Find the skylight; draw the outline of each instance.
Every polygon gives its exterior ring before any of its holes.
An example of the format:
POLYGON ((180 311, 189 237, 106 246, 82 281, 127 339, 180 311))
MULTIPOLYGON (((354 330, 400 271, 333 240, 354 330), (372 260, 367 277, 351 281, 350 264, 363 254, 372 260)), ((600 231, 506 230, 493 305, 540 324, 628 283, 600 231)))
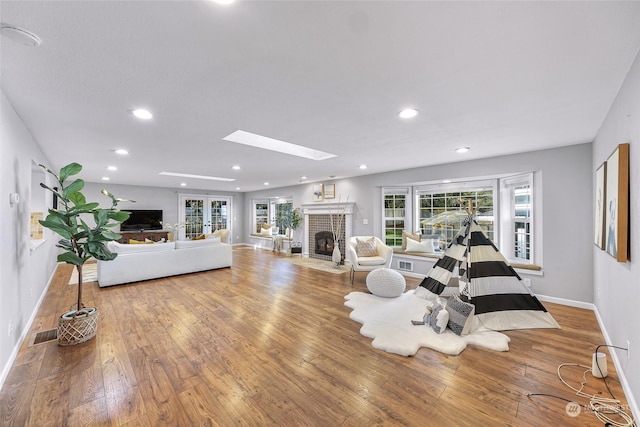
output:
POLYGON ((269 150, 318 161, 336 157, 336 155, 324 152, 310 148, 290 143, 267 137, 240 130, 238 130, 223 138, 223 140, 251 146, 258 148, 269 150))
POLYGON ((159 175, 172 176, 189 178, 209 180, 224 181, 230 182, 231 181, 235 181, 235 179, 231 178, 216 177, 199 175, 188 174, 169 172, 160 172, 159 175))

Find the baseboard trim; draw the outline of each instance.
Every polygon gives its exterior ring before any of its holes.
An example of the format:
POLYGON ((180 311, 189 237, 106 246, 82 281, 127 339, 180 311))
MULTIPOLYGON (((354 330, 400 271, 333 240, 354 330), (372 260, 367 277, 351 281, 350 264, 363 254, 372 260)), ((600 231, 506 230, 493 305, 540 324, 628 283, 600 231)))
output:
POLYGON ((560 298, 543 295, 535 295, 540 301, 547 302, 579 308, 591 310, 595 310, 594 304, 585 302, 560 298))
MULTIPOLYGON (((609 353, 613 362, 628 403, 630 407, 633 416, 635 420, 640 420, 640 409, 627 379, 621 363, 616 352, 614 351, 609 351, 609 353)), ((599 325, 607 345, 618 345, 612 342, 598 310, 596 306, 594 306, 594 312, 599 325)))
POLYGON ((44 300, 55 275, 60 264, 58 263, 49 278, 46 285, 41 294, 27 322, 27 323, 15 345, 10 356, 7 361, 0 375, 0 389, 1 391, 10 371, 16 359, 20 349, 25 339, 29 336, 29 332, 41 305, 44 300))

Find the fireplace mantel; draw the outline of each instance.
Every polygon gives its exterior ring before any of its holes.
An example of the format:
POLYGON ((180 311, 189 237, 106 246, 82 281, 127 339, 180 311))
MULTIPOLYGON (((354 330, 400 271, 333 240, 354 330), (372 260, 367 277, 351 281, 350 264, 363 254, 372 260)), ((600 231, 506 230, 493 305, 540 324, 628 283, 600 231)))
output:
MULTIPOLYGON (((346 240, 352 235, 353 223, 353 219, 356 203, 354 202, 339 202, 333 203, 318 202, 311 204, 301 204, 301 210, 304 217, 304 229, 303 250, 303 254, 309 257, 310 249, 310 239, 309 220, 312 215, 345 215, 344 226, 344 236, 346 240)), ((344 242, 340 244, 343 246, 344 242)))
POLYGON ((354 210, 356 203, 354 202, 338 202, 334 203, 324 203, 302 204, 301 206, 303 215, 324 214, 338 214, 353 215, 354 210))

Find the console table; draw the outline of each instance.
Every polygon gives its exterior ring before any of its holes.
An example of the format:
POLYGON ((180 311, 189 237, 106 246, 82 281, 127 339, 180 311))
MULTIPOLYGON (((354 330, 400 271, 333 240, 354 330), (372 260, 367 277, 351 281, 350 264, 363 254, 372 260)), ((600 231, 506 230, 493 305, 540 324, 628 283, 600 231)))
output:
POLYGON ((163 238, 168 241, 168 232, 161 230, 154 231, 129 231, 119 232, 123 237, 117 241, 120 243, 127 244, 130 238, 139 241, 143 241, 147 239, 154 241, 154 242, 159 241, 163 238))

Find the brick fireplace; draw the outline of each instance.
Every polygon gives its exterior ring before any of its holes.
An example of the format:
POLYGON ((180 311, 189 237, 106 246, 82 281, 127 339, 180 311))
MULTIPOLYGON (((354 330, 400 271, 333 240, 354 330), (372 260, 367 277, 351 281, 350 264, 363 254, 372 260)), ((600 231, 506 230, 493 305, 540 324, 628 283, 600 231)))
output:
POLYGON ((338 219, 343 215, 342 231, 339 237, 339 247, 344 261, 345 255, 345 240, 352 235, 352 230, 353 214, 355 203, 350 202, 348 203, 318 203, 302 205, 302 212, 304 216, 304 225, 303 254, 311 258, 321 259, 330 261, 332 258, 331 254, 334 245, 331 226, 331 217, 330 212, 333 216, 334 222, 337 226, 338 219))

